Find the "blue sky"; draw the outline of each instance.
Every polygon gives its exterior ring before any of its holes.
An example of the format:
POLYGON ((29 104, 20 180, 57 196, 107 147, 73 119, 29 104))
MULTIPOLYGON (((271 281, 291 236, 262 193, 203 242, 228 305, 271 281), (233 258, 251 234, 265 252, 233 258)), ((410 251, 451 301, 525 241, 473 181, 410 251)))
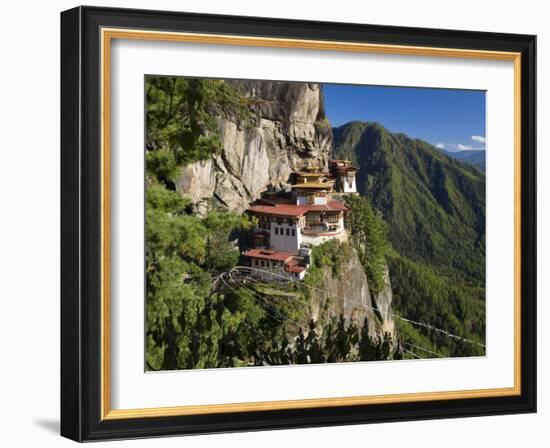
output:
POLYGON ((445 89, 369 86, 328 84, 324 84, 325 104, 326 113, 332 126, 336 127, 351 121, 377 121, 392 132, 402 132, 413 138, 420 138, 447 151, 455 151, 471 149, 485 149, 486 126, 485 119, 485 91, 445 89))

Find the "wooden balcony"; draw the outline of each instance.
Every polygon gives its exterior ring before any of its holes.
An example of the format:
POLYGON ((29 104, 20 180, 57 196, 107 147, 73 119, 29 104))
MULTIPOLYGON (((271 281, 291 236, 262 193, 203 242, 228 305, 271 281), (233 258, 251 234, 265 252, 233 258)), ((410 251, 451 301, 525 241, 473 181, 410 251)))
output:
POLYGON ((302 228, 302 233, 306 235, 333 234, 337 234, 343 230, 345 230, 340 225, 331 223, 324 222, 322 223, 306 223, 306 226, 302 228))

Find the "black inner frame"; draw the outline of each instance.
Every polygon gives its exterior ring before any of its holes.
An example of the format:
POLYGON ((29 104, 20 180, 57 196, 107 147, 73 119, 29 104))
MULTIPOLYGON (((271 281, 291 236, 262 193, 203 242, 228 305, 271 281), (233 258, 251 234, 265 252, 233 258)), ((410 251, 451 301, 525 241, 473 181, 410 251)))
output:
POLYGON ((79 441, 287 428, 536 412, 536 87, 536 36, 323 22, 90 7, 78 7, 61 13, 61 322, 61 435, 79 441), (521 386, 521 395, 498 397, 332 407, 113 420, 101 420, 101 350, 100 341, 101 319, 101 179, 100 120, 101 86, 100 27, 240 35, 266 37, 339 41, 516 52, 521 52, 521 386))

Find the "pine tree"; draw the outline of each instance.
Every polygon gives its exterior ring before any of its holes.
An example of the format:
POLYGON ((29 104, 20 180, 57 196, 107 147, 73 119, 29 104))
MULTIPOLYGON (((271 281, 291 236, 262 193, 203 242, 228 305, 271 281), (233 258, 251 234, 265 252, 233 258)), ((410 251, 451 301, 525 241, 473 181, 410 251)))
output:
POLYGON ((381 216, 371 207, 367 198, 363 196, 349 196, 347 199, 347 204, 351 210, 351 228, 352 238, 362 264, 365 268, 369 281, 369 287, 372 293, 380 292, 384 285, 384 275, 386 267, 386 261, 385 257, 389 248, 387 237, 387 228, 381 216))

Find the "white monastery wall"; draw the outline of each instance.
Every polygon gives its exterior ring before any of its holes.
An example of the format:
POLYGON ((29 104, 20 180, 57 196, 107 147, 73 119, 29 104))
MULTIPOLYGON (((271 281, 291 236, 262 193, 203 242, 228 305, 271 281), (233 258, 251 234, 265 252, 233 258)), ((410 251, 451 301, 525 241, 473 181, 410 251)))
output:
POLYGON ((283 223, 279 224, 276 222, 271 222, 270 235, 270 243, 273 250, 285 252, 297 252, 302 242, 302 236, 299 228, 294 224, 287 224, 283 223))

